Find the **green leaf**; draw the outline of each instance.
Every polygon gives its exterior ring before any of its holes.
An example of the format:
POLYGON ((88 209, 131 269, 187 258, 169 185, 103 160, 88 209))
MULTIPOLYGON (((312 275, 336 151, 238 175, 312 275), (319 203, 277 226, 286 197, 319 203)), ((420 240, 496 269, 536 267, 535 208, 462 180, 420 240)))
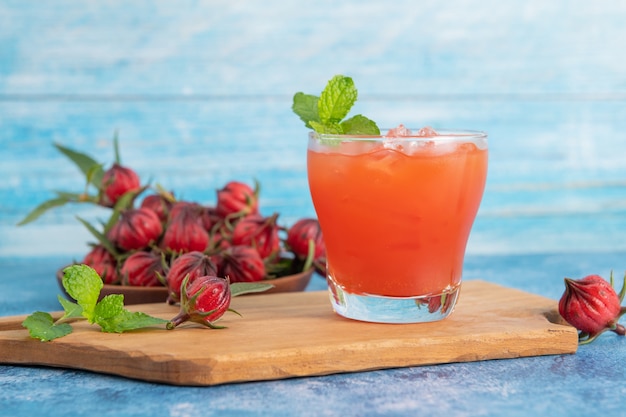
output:
POLYGON ((67 157, 82 171, 86 178, 89 178, 89 181, 98 188, 100 188, 103 172, 102 168, 98 162, 89 156, 58 144, 53 144, 57 149, 67 157), (100 167, 99 172, 96 167, 100 167))
POLYGON ((84 193, 78 193, 70 192, 55 190, 54 192, 58 198, 64 198, 68 200, 68 202, 79 203, 97 203, 97 196, 88 195, 84 193))
POLYGON ((233 297, 249 293, 257 293, 266 291, 274 287, 274 285, 255 282, 238 282, 230 284, 231 297, 233 297))
POLYGON ((114 256, 117 256, 118 254, 113 243, 107 238, 105 234, 98 231, 95 227, 85 220, 77 216, 76 217, 90 232, 106 250, 114 256))
POLYGON ((356 115, 342 122, 341 124, 344 134, 357 135, 380 135, 380 131, 378 127, 375 122, 364 116, 360 115, 356 115))
POLYGON ((320 119, 318 109, 318 103, 320 97, 299 92, 294 95, 292 109, 300 118, 305 124, 307 128, 313 128, 310 124, 311 121, 319 123, 320 119))
POLYGON ((71 201, 66 198, 60 197, 45 201, 39 205, 34 209, 23 219, 16 225, 22 226, 35 220, 47 211, 52 208, 62 206, 71 201))
POLYGON ((72 333, 73 329, 70 325, 66 323, 55 325, 52 316, 48 313, 39 311, 30 315, 22 322, 22 326, 27 329, 28 329, 30 337, 38 339, 42 341, 50 341, 68 334, 72 333))
POLYGON ((99 325, 104 332, 115 333, 121 333, 126 331, 168 323, 170 321, 150 316, 144 313, 138 312, 131 312, 125 309, 123 301, 124 296, 120 294, 112 294, 103 298, 97 305, 95 311, 95 323, 99 325))
POLYGON ((111 294, 106 296, 95 305, 94 312, 93 322, 102 326, 102 324, 121 314, 124 310, 124 296, 121 294, 111 294))
POLYGON ((348 120, 344 120, 357 99, 358 93, 352 78, 341 75, 336 75, 329 81, 319 97, 298 92, 294 95, 292 109, 305 123, 306 127, 310 128, 321 134, 335 134, 340 135, 344 134, 359 135, 379 135, 380 131, 375 122, 361 115, 354 116, 348 120))
POLYGON ((108 321, 104 326, 99 323, 101 326, 103 331, 107 332, 120 333, 137 329, 161 325, 169 323, 169 320, 157 318, 141 312, 131 312, 124 309, 122 313, 108 321))
POLYGON ((94 322, 96 304, 97 304, 100 292, 103 286, 102 278, 97 273, 94 269, 86 265, 73 265, 63 269, 64 275, 62 282, 66 291, 77 303, 83 309, 82 316, 86 318, 90 323, 94 322))
POLYGON ((318 103, 318 109, 320 121, 325 125, 338 123, 345 118, 357 99, 357 91, 351 78, 340 75, 336 75, 330 80, 320 96, 318 103))
POLYGON ((119 148, 118 132, 117 128, 114 133, 113 141, 114 149, 115 161, 117 164, 121 164, 121 156, 119 148))
POLYGON ((336 123, 328 124, 323 124, 313 121, 310 122, 312 128, 318 133, 323 134, 334 134, 338 135, 343 134, 343 130, 340 124, 336 123))
POLYGON ((79 318, 83 317, 82 314, 83 310, 81 306, 67 299, 60 295, 57 296, 57 297, 64 310, 64 315, 58 320, 64 320, 74 318, 79 318))
POLYGON ((102 164, 97 164, 88 169, 86 173, 86 178, 87 184, 91 184, 95 186, 99 190, 100 190, 104 173, 103 166, 102 164))

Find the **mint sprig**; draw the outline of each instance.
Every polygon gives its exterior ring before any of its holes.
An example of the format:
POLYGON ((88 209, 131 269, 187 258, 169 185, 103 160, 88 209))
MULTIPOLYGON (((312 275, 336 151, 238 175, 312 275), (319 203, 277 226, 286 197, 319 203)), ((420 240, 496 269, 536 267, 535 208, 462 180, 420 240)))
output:
POLYGON ((120 294, 111 294, 98 301, 103 284, 99 275, 90 267, 86 265, 73 265, 64 269, 64 275, 62 283, 66 291, 76 302, 64 299, 59 296, 59 300, 64 310, 64 315, 55 321, 49 313, 41 312, 36 312, 30 315, 22 322, 22 326, 28 329, 31 337, 44 341, 50 341, 71 333, 73 329, 67 321, 82 319, 86 319, 89 323, 98 325, 103 332, 118 333, 169 323, 169 320, 160 319, 140 312, 132 312, 125 309, 123 300, 124 296, 120 294))
POLYGON ((306 127, 322 134, 340 134, 361 135, 380 135, 380 130, 375 122, 360 114, 347 119, 345 119, 358 97, 358 93, 352 78, 341 75, 335 75, 327 84, 320 96, 311 95, 299 92, 294 95, 292 109, 300 118, 304 122, 306 127))

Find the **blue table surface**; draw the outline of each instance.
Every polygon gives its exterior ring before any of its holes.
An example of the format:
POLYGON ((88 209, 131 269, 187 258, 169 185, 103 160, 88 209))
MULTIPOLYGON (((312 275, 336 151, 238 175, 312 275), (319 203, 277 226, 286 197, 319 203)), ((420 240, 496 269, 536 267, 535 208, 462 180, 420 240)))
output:
MULTIPOLYGON (((278 211, 283 225, 315 214, 307 188, 305 152, 307 131, 290 109, 293 92, 318 93, 333 74, 352 75, 361 94, 353 113, 363 113, 387 128, 399 124, 484 130, 489 134, 490 162, 486 192, 467 247, 463 279, 482 279, 558 300, 564 291, 563 278, 594 274, 623 276, 626 264, 626 63, 623 52, 626 6, 613 1, 596 4, 580 1, 447 2, 400 0, 393 3, 349 0, 342 2, 263 1, 97 2, 46 1, 0 1, 0 266, 0 317, 58 310, 56 269, 84 255, 92 238, 75 216, 94 222, 103 217, 103 211, 85 204, 53 210, 25 227, 15 225, 27 212, 59 190, 80 192, 84 184, 74 166, 53 148, 55 142, 88 153, 107 165, 113 161, 112 136, 118 130, 123 163, 185 199, 206 203, 215 201, 215 190, 231 179, 261 182, 261 209, 266 215, 278 211)), ((573 354, 427 366, 208 387, 177 387, 70 369, 0 365, 0 415, 21 417, 39 414, 54 416, 110 415, 121 416, 376 416, 446 415, 451 416, 545 416, 624 415, 620 397, 626 393, 626 340, 610 332, 573 354)), ((307 290, 325 290, 325 280, 315 277, 307 290)))

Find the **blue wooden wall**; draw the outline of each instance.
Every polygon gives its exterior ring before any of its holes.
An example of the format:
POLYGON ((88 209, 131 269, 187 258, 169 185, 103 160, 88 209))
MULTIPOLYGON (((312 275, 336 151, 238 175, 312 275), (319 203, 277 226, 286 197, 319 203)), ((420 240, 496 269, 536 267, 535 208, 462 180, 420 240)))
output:
POLYGON ((31 208, 52 196, 52 189, 81 191, 80 175, 51 145, 55 142, 90 153, 107 164, 113 161, 112 136, 119 130, 123 162, 184 198, 208 203, 214 200, 214 191, 230 179, 261 182, 263 212, 280 211, 284 224, 314 214, 307 189, 305 166, 306 129, 289 110, 294 92, 318 93, 333 74, 352 75, 361 94, 356 110, 389 127, 398 124, 487 130, 490 138, 490 173, 484 200, 467 250, 470 255, 613 252, 626 250, 626 14, 626 3, 615 1, 419 1, 283 1, 69 1, 1 0, 0 7, 0 260, 35 254, 64 258, 81 257, 90 237, 74 216, 96 219, 103 214, 90 206, 58 210, 23 228, 14 226, 31 208))

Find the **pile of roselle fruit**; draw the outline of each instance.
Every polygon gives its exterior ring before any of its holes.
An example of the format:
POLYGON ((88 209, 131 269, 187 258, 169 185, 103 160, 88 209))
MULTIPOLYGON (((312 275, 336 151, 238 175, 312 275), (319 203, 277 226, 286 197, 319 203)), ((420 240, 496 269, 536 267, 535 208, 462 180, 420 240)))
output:
POLYGON ((56 148, 78 166, 86 177, 87 185, 82 193, 57 192, 57 197, 40 204, 19 225, 26 224, 36 219, 48 209, 70 203, 83 203, 94 204, 111 209, 110 218, 98 228, 79 218, 97 240, 81 262, 93 268, 101 277, 104 283, 147 287, 168 286, 168 303, 180 302, 180 287, 187 276, 190 284, 196 277, 213 276, 227 278, 230 283, 264 281, 308 271, 312 268, 321 275, 325 275, 325 248, 319 222, 313 218, 302 218, 288 228, 278 224, 279 213, 264 217, 259 210, 259 187, 232 180, 216 191, 216 203, 210 205, 176 199, 174 194, 159 186, 143 185, 135 170, 120 164, 117 137, 114 141, 116 160, 108 169, 87 155, 57 144, 56 148))

